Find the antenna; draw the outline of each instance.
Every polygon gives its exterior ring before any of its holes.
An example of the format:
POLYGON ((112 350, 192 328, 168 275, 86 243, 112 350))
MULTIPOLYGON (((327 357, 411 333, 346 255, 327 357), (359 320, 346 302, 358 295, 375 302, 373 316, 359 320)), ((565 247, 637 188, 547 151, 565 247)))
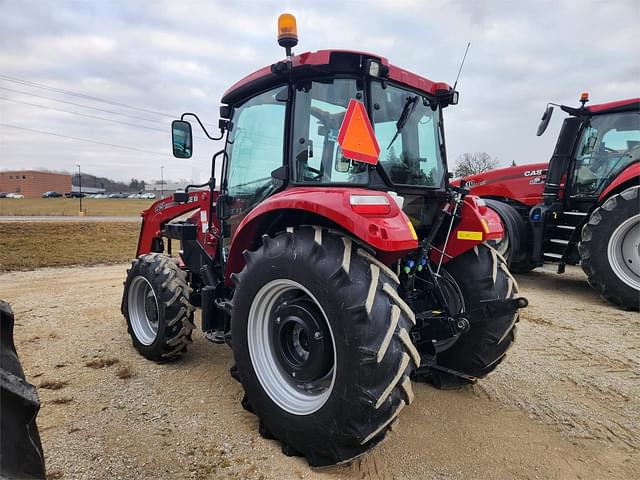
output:
POLYGON ((453 91, 455 91, 460 75, 470 46, 470 42, 468 42, 462 61, 453 87, 453 91))

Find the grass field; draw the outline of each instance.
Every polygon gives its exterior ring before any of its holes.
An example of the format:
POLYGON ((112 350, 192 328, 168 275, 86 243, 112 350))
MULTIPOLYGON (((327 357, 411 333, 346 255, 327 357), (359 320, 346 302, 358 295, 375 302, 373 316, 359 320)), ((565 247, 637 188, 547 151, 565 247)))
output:
POLYGON ((121 262, 135 257, 140 224, 133 222, 0 222, 0 271, 31 269, 47 266, 57 266, 121 262))
MULTIPOLYGON (((79 211, 79 199, 53 198, 39 198, 7 199, 0 199, 0 216, 77 216, 79 211)), ((140 199, 94 199, 88 198, 83 200, 83 209, 87 215, 98 216, 138 216, 142 210, 147 208, 156 200, 140 199)))

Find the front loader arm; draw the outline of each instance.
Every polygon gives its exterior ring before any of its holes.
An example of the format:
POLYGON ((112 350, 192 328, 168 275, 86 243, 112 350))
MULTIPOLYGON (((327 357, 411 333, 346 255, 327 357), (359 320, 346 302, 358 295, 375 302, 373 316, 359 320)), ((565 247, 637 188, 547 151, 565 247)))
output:
POLYGON ((164 198, 154 203, 147 209, 141 212, 142 222, 137 248, 136 257, 144 254, 153 252, 158 250, 157 244, 161 239, 161 232, 166 223, 191 211, 198 209, 205 212, 209 211, 209 191, 197 191, 190 192, 186 203, 179 203, 174 201, 173 197, 164 198))

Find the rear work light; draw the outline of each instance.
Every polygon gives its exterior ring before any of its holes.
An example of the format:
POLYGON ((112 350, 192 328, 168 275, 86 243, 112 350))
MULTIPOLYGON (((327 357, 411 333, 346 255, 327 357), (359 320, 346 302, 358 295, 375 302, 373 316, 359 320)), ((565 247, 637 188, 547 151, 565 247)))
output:
POLYGON ((373 215, 388 214, 391 210, 391 206, 388 198, 383 195, 350 195, 350 204, 353 211, 360 214, 373 215))

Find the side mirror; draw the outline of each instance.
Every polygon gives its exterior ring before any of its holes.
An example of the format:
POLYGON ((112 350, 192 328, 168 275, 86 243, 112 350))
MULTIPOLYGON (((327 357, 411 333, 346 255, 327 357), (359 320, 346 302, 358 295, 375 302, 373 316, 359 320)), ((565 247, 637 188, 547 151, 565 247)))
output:
POLYGON ((177 158, 191 158, 192 154, 192 130, 189 122, 178 120, 174 120, 172 123, 172 145, 173 155, 177 158))
POLYGON ((351 160, 345 157, 339 152, 335 162, 335 166, 334 167, 337 172, 342 173, 348 173, 351 167, 351 160))
POLYGON ((546 130, 548 126, 553 113, 554 107, 548 104, 539 124, 536 135, 541 136, 546 130))

